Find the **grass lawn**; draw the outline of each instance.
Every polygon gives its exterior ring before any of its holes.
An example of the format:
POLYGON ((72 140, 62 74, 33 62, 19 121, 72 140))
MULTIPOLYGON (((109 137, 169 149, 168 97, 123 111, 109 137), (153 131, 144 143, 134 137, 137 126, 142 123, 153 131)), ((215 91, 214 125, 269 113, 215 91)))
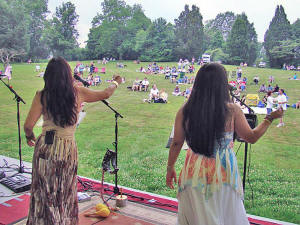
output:
MULTIPOLYGON (((114 72, 126 77, 126 83, 120 86, 110 100, 111 105, 123 115, 125 119, 119 119, 119 184, 125 186, 172 197, 176 197, 176 190, 169 190, 165 184, 165 176, 168 153, 168 149, 165 148, 177 111, 184 102, 184 98, 171 95, 175 85, 164 79, 164 75, 147 75, 151 85, 156 82, 158 89, 165 88, 169 96, 169 104, 152 104, 144 103, 142 99, 147 98, 149 93, 141 92, 130 92, 126 87, 131 85, 135 77, 144 78, 145 74, 135 72, 142 65, 147 65, 147 62, 137 65, 126 61, 127 67, 123 69, 116 68, 116 63, 110 63, 106 65, 107 73, 101 76, 102 81, 109 80, 114 72)), ((266 134, 255 144, 250 147, 249 155, 251 162, 245 193, 245 205, 247 213, 300 224, 300 165, 299 161, 300 155, 300 111, 289 107, 284 117, 285 127, 277 128, 278 121, 273 122, 266 134)), ((103 102, 87 104, 85 108, 87 114, 76 133, 79 155, 79 167, 78 174, 100 180, 101 176, 101 164, 106 148, 113 148, 112 143, 114 139, 114 114, 103 104, 103 102)), ((12 101, 14 97, 4 85, 0 83, 0 154, 11 157, 18 158, 17 126, 16 115, 16 102, 12 101)), ((43 78, 36 77, 35 64, 13 64, 13 78, 10 83, 20 96, 25 100, 26 105, 20 103, 21 119, 21 125, 23 128, 24 121, 30 107, 32 99, 36 91, 43 88, 43 78)), ((293 104, 300 99, 300 81, 288 80, 295 72, 279 70, 255 68, 243 68, 243 76, 247 76, 249 84, 246 93, 257 93, 259 86, 251 84, 254 76, 259 75, 260 83, 266 83, 270 75, 275 76, 275 83, 286 90, 289 100, 289 104, 293 104)), ((23 160, 32 161, 33 149, 25 144, 25 136, 22 127, 22 148, 23 160)), ((243 166, 244 152, 244 145, 238 142, 234 145, 236 152, 240 148, 237 154, 241 175, 243 166)), ((182 151, 177 162, 176 167, 178 175, 186 153, 182 151)), ((91 88, 95 89, 103 89, 110 84, 103 82, 100 86, 91 88)), ((113 183, 113 176, 107 174, 106 181, 113 183)), ((225 66, 228 71, 236 70, 236 66, 225 66)), ((41 127, 36 127, 35 132, 37 136, 41 131, 41 127)), ((160 65, 176 65, 176 63, 161 63, 160 65)), ((263 120, 263 115, 258 115, 259 121, 263 120)), ((181 85, 182 91, 189 85, 181 85)), ((45 63, 40 66, 45 69, 45 63)), ((75 62, 70 64, 74 68, 75 62)), ((264 95, 260 94, 261 100, 264 95)))

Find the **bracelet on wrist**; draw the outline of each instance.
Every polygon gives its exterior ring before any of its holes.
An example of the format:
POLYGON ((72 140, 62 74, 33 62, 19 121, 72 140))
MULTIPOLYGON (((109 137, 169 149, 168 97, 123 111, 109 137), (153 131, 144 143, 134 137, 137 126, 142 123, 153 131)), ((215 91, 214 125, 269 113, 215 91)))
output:
POLYGON ((119 86, 118 82, 114 81, 111 82, 116 85, 117 88, 119 86))
POLYGON ((264 119, 271 123, 272 123, 272 122, 274 118, 270 115, 266 115, 266 117, 264 119))
POLYGON ((34 137, 34 133, 33 133, 29 136, 25 135, 26 139, 29 140, 33 139, 34 137))

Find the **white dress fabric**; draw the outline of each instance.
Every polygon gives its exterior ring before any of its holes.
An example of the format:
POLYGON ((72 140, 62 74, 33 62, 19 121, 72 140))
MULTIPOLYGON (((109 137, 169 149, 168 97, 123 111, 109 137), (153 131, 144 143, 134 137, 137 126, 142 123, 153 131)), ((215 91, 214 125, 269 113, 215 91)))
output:
POLYGON ((178 217, 177 225, 249 225, 245 210, 243 203, 243 191, 236 158, 233 149, 233 132, 226 132, 221 143, 215 142, 214 157, 209 158, 199 154, 195 153, 190 149, 187 152, 184 166, 181 171, 178 183, 179 188, 177 197, 179 202, 178 217))

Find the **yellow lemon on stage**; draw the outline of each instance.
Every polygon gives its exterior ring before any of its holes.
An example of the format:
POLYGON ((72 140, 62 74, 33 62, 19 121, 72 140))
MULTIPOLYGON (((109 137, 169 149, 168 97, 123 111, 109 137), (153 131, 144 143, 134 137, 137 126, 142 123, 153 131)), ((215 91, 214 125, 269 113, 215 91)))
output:
POLYGON ((110 210, 106 207, 107 208, 103 208, 95 213, 98 213, 96 214, 102 217, 108 217, 110 214, 110 210))
POLYGON ((99 211, 105 208, 108 209, 107 205, 103 204, 104 203, 100 203, 96 205, 96 211, 99 211))

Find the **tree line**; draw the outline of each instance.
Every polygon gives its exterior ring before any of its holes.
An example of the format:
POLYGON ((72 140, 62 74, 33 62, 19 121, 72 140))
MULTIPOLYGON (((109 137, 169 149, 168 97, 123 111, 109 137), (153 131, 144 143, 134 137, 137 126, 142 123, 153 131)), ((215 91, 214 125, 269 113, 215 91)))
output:
POLYGON ((0 5, 0 59, 4 64, 11 60, 25 61, 29 59, 33 61, 59 55, 69 60, 101 59, 106 57, 124 60, 159 61, 176 61, 180 58, 198 58, 204 53, 210 54, 213 61, 221 61, 228 64, 239 64, 243 62, 251 65, 260 60, 267 61, 271 67, 279 67, 285 64, 297 64, 300 58, 300 18, 293 25, 289 22, 282 6, 277 6, 274 16, 265 35, 263 44, 258 42, 254 24, 250 23, 245 13, 239 14, 228 12, 218 14, 215 19, 208 21, 204 24, 200 9, 194 5, 186 5, 178 17, 174 20, 174 24, 168 22, 162 17, 152 21, 145 15, 142 7, 138 4, 131 6, 122 0, 105 0, 101 2, 101 11, 93 18, 85 48, 80 48, 78 42, 79 31, 75 28, 79 19, 75 5, 71 2, 63 3, 57 7, 55 13, 49 19, 48 0, 1 0, 0 5))

